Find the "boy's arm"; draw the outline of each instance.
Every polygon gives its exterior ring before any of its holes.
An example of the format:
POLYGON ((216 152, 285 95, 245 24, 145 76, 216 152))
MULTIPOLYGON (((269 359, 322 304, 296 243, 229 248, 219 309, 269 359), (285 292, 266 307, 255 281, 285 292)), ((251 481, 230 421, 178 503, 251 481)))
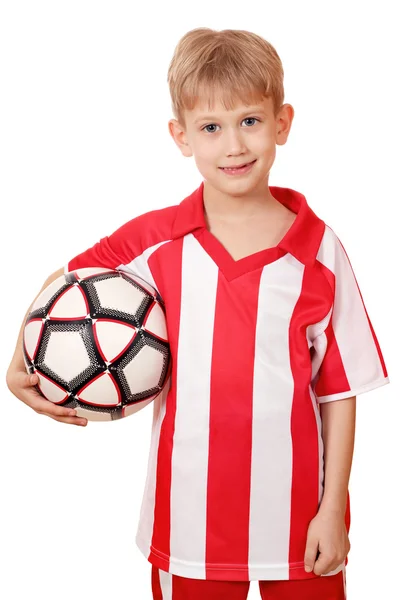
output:
POLYGON ((350 547, 345 521, 348 487, 353 453, 355 430, 356 396, 352 396, 344 399, 321 403, 322 434, 324 445, 324 492, 318 512, 309 525, 304 559, 305 571, 309 572, 313 571, 317 575, 327 574, 338 568, 344 562, 350 547))
POLYGON ((319 511, 337 514, 344 517, 346 509, 347 495, 354 447, 356 412, 356 395, 342 400, 321 403, 320 408, 322 423, 322 434, 324 445, 324 492, 319 511))

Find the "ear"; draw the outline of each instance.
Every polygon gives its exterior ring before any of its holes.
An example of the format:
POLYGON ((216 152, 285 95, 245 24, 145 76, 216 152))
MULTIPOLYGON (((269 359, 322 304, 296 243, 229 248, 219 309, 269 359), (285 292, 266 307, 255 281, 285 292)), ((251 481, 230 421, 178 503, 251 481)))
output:
POLYGON ((276 145, 284 145, 287 141, 293 120, 294 116, 294 109, 292 105, 288 104, 283 104, 277 116, 276 123, 277 130, 276 135, 276 145))
POLYGON ((175 119, 171 119, 168 123, 169 132, 171 136, 182 153, 184 157, 189 157, 193 155, 189 144, 188 143, 186 134, 185 130, 181 124, 175 119))

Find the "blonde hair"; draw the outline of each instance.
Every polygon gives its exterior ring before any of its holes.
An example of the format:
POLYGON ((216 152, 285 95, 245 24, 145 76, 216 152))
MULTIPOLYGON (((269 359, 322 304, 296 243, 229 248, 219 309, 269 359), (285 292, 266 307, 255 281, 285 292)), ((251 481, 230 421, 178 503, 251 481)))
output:
POLYGON ((199 101, 208 101, 209 110, 212 110, 214 99, 218 98, 227 110, 232 110, 238 101, 248 105, 256 103, 263 97, 272 97, 275 118, 284 101, 284 92, 283 83, 284 73, 281 61, 274 47, 266 40, 254 33, 243 30, 226 29, 219 31, 202 27, 187 32, 178 42, 168 69, 168 80, 174 116, 181 124, 185 126, 184 110, 192 110, 199 101))

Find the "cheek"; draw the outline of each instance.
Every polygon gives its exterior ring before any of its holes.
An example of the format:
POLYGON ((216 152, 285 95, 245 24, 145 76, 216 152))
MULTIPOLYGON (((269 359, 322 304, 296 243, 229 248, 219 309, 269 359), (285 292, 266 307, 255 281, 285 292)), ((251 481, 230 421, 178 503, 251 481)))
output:
POLYGON ((268 153, 269 158, 273 161, 275 159, 276 155, 276 146, 274 142, 273 144, 271 144, 267 151, 268 153))
POLYGON ((269 135, 261 137, 254 140, 253 149, 261 154, 266 154, 270 155, 275 153, 276 149, 275 139, 269 135))
POLYGON ((207 141, 202 141, 198 143, 193 147, 194 155, 198 161, 204 163, 208 163, 215 162, 216 159, 220 157, 220 152, 218 146, 215 142, 213 143, 207 143, 207 141))

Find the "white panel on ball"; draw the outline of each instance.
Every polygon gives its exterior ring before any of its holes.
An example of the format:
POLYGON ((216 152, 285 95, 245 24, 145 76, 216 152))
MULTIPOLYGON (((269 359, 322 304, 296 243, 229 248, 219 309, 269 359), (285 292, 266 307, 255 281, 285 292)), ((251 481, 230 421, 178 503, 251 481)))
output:
POLYGON ((60 403, 68 397, 68 393, 62 388, 54 383, 49 379, 41 374, 42 373, 36 372, 39 379, 39 387, 42 393, 48 398, 56 404, 60 403))
POLYGON ((87 350, 79 332, 56 332, 52 331, 50 335, 44 359, 44 362, 46 366, 68 383, 86 369, 90 367, 91 361, 87 350), (68 360, 64 360, 66 355, 68 355, 68 360))
POLYGON ((58 291, 65 285, 65 281, 64 277, 60 277, 53 281, 50 285, 46 287, 36 299, 31 308, 31 312, 33 312, 40 308, 43 308, 58 291))
POLYGON ((147 297, 144 293, 128 283, 121 276, 118 280, 114 280, 112 287, 107 280, 100 281, 94 284, 101 306, 105 308, 112 309, 134 315, 137 311, 143 301, 147 297))
POLYGON ((132 342, 138 330, 123 323, 118 323, 111 321, 100 321, 100 320, 94 323, 93 328, 98 341, 99 349, 102 353, 106 361, 110 362, 116 359, 132 342))
POLYGON ((136 402, 129 405, 125 408, 124 409, 124 415, 125 417, 135 413, 141 410, 146 406, 152 402, 156 396, 153 396, 148 399, 136 402))
POLYGON ((168 339, 166 323, 165 317, 163 312, 160 306, 156 303, 155 303, 148 314, 148 316, 144 324, 145 329, 155 335, 159 338, 164 340, 168 339))
POLYGON ((43 326, 43 322, 42 319, 37 319, 30 322, 26 327, 24 331, 24 339, 26 350, 28 354, 30 359, 33 360, 34 355, 39 342, 39 340, 43 326))
POLYGON ((89 383, 78 395, 79 399, 86 403, 96 406, 111 407, 119 405, 120 400, 118 392, 109 374, 108 373, 104 373, 96 379, 89 383))
POLYGON ((54 304, 52 309, 50 310, 49 315, 52 318, 63 319, 84 319, 88 313, 88 307, 81 289, 78 285, 74 285, 64 292, 54 304))
POLYGON ((140 393, 141 390, 150 389, 156 387, 159 381, 159 376, 156 374, 161 374, 163 365, 163 355, 155 349, 149 346, 144 346, 134 358, 123 370, 125 376, 128 381, 132 394, 140 393))

